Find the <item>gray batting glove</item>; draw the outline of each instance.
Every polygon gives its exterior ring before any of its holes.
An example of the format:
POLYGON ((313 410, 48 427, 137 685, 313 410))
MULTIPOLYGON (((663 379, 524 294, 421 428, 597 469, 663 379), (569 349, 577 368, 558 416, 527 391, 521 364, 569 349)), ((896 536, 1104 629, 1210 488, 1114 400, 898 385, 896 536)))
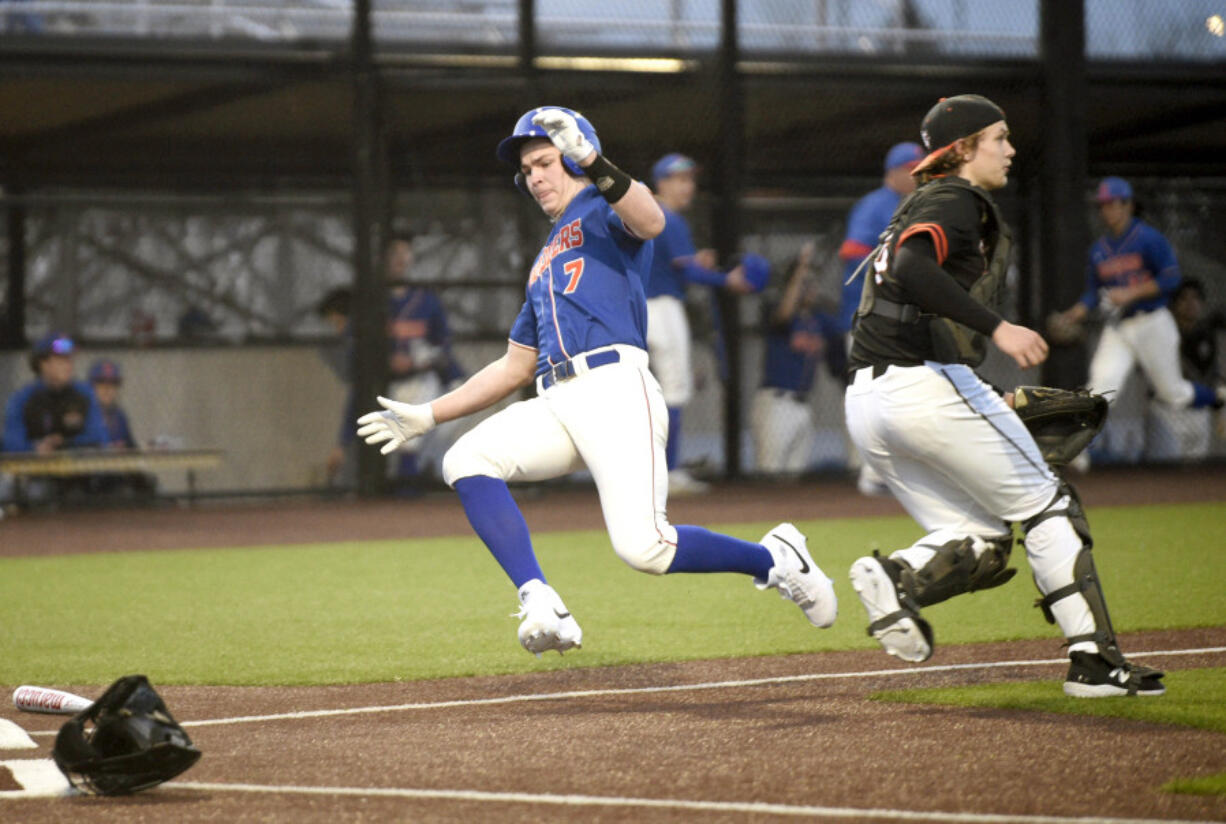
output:
POLYGON ((376 399, 385 410, 367 413, 357 420, 359 427, 356 433, 370 445, 384 444, 380 450, 385 456, 396 450, 409 441, 424 434, 434 428, 435 421, 430 404, 406 404, 380 396, 376 399))
POLYGON ((592 155, 595 151, 594 147, 581 132, 574 117, 567 113, 558 109, 545 109, 533 117, 533 123, 545 129, 554 145, 569 159, 578 164, 592 155))

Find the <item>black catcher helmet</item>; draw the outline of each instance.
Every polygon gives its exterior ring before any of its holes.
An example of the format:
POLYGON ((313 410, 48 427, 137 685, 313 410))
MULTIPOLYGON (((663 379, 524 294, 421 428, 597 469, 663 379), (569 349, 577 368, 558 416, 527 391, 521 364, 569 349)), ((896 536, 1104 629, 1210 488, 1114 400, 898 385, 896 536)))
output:
POLYGON ((52 754, 57 765, 75 788, 103 795, 129 794, 152 787, 182 773, 202 756, 176 721, 144 675, 130 675, 118 679, 89 707, 66 722, 57 735, 52 754))

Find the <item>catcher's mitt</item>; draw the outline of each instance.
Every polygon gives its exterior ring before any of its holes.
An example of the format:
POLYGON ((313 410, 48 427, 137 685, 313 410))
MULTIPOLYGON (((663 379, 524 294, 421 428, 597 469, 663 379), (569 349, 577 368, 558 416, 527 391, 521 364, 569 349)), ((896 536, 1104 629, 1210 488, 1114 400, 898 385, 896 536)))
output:
POLYGON ((1083 390, 1065 390, 1051 387, 1033 386, 1019 386, 1014 391, 1014 410, 1034 437, 1044 458, 1053 466, 1062 466, 1067 464, 1089 445, 1105 423, 1108 411, 1108 400, 1102 395, 1083 390))

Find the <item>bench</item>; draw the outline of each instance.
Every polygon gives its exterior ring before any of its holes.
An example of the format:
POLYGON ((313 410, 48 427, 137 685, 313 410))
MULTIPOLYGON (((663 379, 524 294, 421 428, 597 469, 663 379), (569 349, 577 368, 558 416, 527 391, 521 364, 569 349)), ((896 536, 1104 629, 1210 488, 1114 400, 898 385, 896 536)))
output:
POLYGON ((48 453, 0 453, 0 473, 10 474, 15 477, 14 498, 19 505, 26 504, 23 479, 35 476, 59 477, 113 473, 151 472, 159 470, 185 469, 187 473, 188 501, 194 501, 196 489, 196 470, 219 467, 224 453, 219 449, 155 449, 101 450, 76 449, 55 451, 48 453))

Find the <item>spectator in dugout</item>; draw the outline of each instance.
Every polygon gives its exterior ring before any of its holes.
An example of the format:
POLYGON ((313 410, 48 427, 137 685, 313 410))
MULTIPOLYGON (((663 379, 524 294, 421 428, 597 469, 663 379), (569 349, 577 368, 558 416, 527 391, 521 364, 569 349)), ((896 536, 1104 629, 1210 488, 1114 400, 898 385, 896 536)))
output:
MULTIPOLYGON (((5 452, 28 452, 44 454, 60 449, 98 447, 105 439, 105 428, 99 405, 88 384, 74 379, 74 342, 64 334, 51 333, 38 340, 30 351, 29 362, 36 379, 18 389, 7 401, 2 445, 5 452)), ((30 500, 57 498, 89 491, 88 478, 78 476, 63 478, 33 478, 27 485, 25 495, 30 500)))
POLYGON ((74 378, 74 342, 66 335, 51 333, 38 340, 30 352, 29 363, 37 378, 17 390, 6 403, 3 451, 47 453, 58 449, 100 446, 107 438, 102 411, 90 386, 74 378))
MULTIPOLYGON (((98 359, 91 364, 88 374, 89 381, 103 419, 105 436, 99 446, 109 450, 137 449, 138 444, 133 435, 127 413, 120 404, 119 399, 123 378, 120 366, 115 361, 108 359, 98 359)), ((141 472, 118 472, 90 476, 89 484, 92 492, 103 494, 124 494, 149 495, 156 491, 156 476, 141 472)))

